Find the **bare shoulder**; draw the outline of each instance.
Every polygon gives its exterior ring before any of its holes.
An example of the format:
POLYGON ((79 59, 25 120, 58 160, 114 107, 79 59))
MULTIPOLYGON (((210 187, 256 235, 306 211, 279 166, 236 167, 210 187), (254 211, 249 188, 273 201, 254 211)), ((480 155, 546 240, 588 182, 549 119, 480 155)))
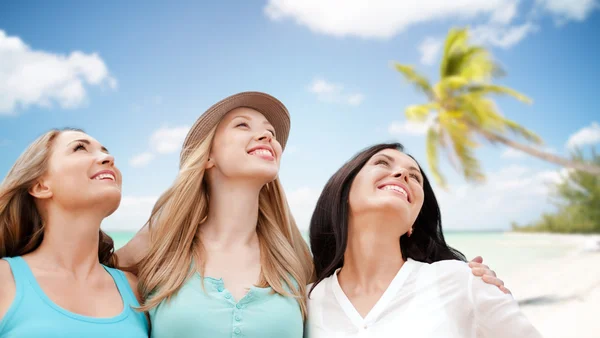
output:
POLYGON ((12 303, 16 293, 16 287, 13 275, 10 266, 7 261, 0 259, 0 320, 5 315, 12 303))
POLYGON ((138 301, 139 302, 141 302, 141 298, 138 289, 138 279, 133 273, 125 271, 123 271, 132 290, 138 301))

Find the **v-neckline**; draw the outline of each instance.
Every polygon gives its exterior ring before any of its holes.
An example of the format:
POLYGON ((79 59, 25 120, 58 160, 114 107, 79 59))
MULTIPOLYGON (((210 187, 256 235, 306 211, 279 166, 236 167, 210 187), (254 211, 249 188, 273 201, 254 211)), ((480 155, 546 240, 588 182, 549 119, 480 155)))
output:
POLYGON ((338 273, 341 268, 337 269, 332 276, 332 291, 337 301, 345 313, 355 326, 360 328, 370 324, 383 312, 394 297, 403 286, 413 267, 413 259, 407 259, 382 295, 368 312, 364 318, 363 318, 344 292, 339 283, 337 276, 338 273))

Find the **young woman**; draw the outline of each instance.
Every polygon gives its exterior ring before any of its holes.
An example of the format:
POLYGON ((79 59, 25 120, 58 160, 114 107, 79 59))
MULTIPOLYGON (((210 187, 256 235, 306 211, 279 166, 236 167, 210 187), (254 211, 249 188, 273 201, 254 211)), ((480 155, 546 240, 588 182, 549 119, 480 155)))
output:
POLYGON ((94 139, 79 130, 52 130, 39 137, 18 159, 0 186, 0 285, 0 338, 61 337, 98 337, 148 337, 148 325, 145 315, 131 309, 140 305, 134 291, 137 281, 135 276, 114 269, 113 241, 100 230, 101 221, 115 211, 121 200, 121 175, 108 151, 94 139))
POLYGON ((125 264, 135 263, 137 257, 145 256, 137 267, 141 293, 147 299, 142 309, 149 310, 152 323, 152 337, 262 337, 303 337, 303 319, 306 315, 305 287, 312 275, 312 264, 308 248, 293 220, 284 194, 277 176, 290 125, 287 109, 276 99, 266 94, 250 92, 234 95, 214 105, 197 120, 184 142, 179 173, 173 184, 157 201, 148 223, 149 232, 143 231, 119 253, 125 264))
MULTIPOLYGON (((303 337, 303 321, 307 316, 305 291, 313 276, 313 267, 308 247, 295 224, 278 178, 280 160, 287 141, 290 125, 289 115, 284 105, 272 96, 256 92, 244 92, 228 97, 209 108, 194 124, 185 140, 180 163, 180 171, 174 183, 158 200, 148 223, 119 253, 119 259, 126 265, 136 265, 142 296, 147 299, 142 309, 149 310, 152 323, 152 337, 196 337, 200 335, 213 338, 228 337, 303 337)), ((492 273, 486 266, 478 265, 474 268, 479 274, 492 273)), ((493 277, 489 281, 498 285, 503 282, 493 277)))
POLYGON ((414 159, 404 153, 401 144, 380 144, 362 151, 338 170, 327 183, 317 203, 310 225, 310 239, 316 273, 316 281, 309 289, 309 315, 307 333, 309 338, 332 337, 507 337, 541 337, 520 311, 517 303, 513 298, 472 275, 463 255, 446 244, 442 232, 439 206, 429 182, 414 159))

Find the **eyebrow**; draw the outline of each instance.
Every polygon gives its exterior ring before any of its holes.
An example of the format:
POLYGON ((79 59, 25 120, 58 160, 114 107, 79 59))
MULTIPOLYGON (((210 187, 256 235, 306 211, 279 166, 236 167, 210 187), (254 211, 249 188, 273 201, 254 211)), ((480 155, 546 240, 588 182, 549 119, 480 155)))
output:
MULTIPOLYGON (((77 140, 70 141, 68 145, 75 142, 79 142, 83 143, 87 145, 91 145, 91 142, 89 140, 85 139, 77 139, 77 140)), ((108 149, 103 146, 101 146, 101 150, 107 153, 109 153, 108 149)))
MULTIPOLYGON (((395 162, 395 159, 392 157, 388 155, 384 154, 377 154, 374 156, 382 156, 386 158, 392 162, 395 162)), ((419 172, 417 173, 421 174, 421 170, 414 166, 411 166, 407 168, 410 169, 408 170, 419 172)))
MULTIPOLYGON (((236 119, 237 118, 243 118, 247 120, 251 120, 251 118, 249 116, 245 115, 236 115, 232 120, 236 119)), ((272 125, 266 118, 263 122, 263 124, 267 125, 271 125, 272 127, 272 125)))

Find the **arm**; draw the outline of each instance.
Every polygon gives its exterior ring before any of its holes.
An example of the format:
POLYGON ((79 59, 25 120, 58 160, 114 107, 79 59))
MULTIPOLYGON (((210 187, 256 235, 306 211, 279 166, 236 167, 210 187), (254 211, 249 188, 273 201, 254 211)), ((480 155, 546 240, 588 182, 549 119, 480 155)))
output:
POLYGON ((142 304, 142 298, 139 292, 138 287, 138 281, 137 277, 133 274, 129 272, 125 271, 123 271, 132 290, 139 304, 142 304))
POLYGON ((483 264, 483 258, 480 256, 478 256, 469 262, 469 266, 474 276, 478 276, 483 278, 482 279, 485 283, 497 286, 500 290, 506 294, 512 294, 509 289, 504 286, 504 282, 501 279, 497 278, 496 273, 487 266, 483 264))
MULTIPOLYGON (((135 267, 147 253, 149 249, 150 241, 150 236, 148 227, 147 223, 143 228, 139 230, 136 234, 128 243, 114 253, 117 257, 119 266, 125 268, 131 267, 135 267)), ((133 272, 137 273, 135 268, 133 272)), ((132 269, 126 269, 130 271, 132 269)))
POLYGON ((6 314, 14 299, 16 294, 16 287, 15 283, 10 266, 5 260, 0 260, 0 322, 6 314))
POLYGON ((478 336, 490 338, 512 337, 517 336, 523 338, 541 338, 541 335, 529 321, 521 311, 516 300, 510 295, 504 293, 470 274, 469 279, 469 299, 473 307, 475 323, 478 332, 478 336))

